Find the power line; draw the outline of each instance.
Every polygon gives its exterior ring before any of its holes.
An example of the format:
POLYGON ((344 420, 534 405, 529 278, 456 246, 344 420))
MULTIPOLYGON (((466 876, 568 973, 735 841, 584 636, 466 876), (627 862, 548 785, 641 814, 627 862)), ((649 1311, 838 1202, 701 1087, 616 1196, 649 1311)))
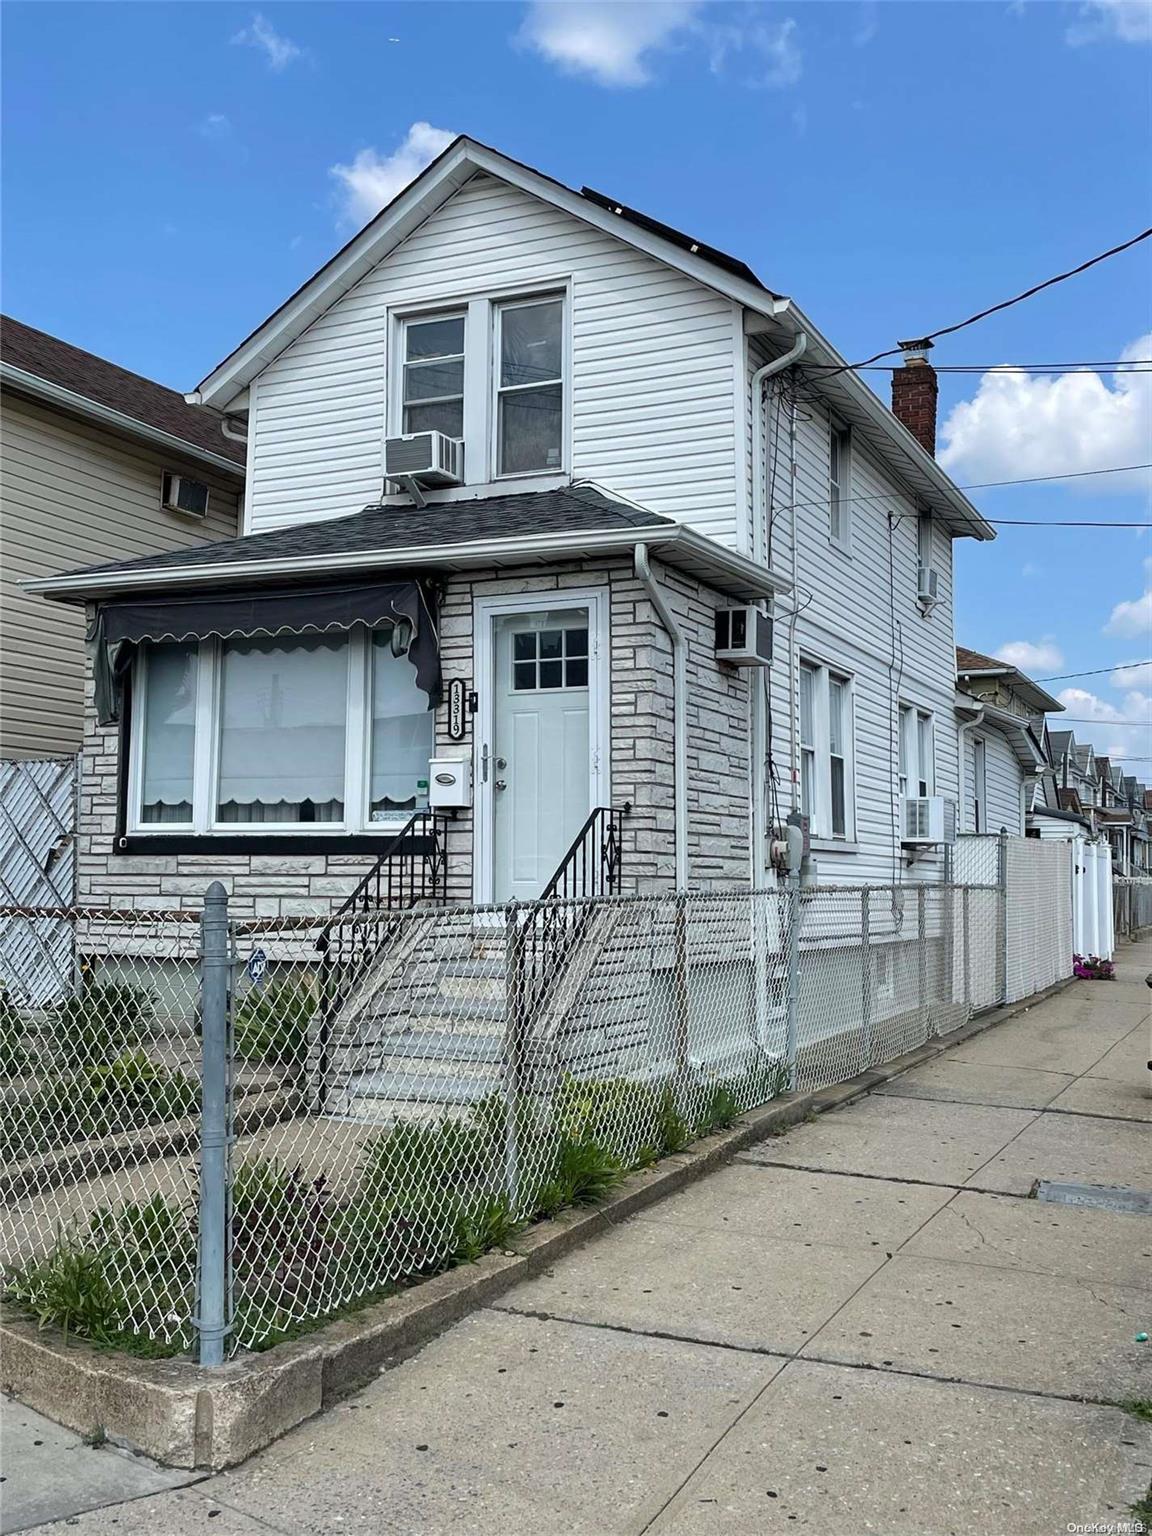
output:
MULTIPOLYGON (((1142 372, 1152 371, 1152 359, 1131 359, 1109 362, 1011 363, 934 365, 937 374, 982 374, 992 372, 1018 372, 1041 375, 1077 371, 1091 373, 1112 373, 1117 371, 1142 372)), ((874 371, 894 374, 902 371, 902 365, 865 364, 858 367, 856 371, 874 371)), ((796 367, 812 371, 843 371, 841 365, 798 362, 796 367)))
MULTIPOLYGON (((1102 262, 1129 249, 1152 236, 1152 226, 1121 243, 1081 263, 1075 267, 1041 282, 1010 298, 990 306, 961 321, 926 334, 923 339, 931 341, 943 336, 953 334, 981 320, 1015 305, 1102 262)), ((898 355, 902 349, 898 346, 868 357, 862 363, 846 366, 861 368, 877 362, 885 357, 898 355)))
POLYGON ((1112 672, 1141 666, 1152 665, 1152 660, 1143 660, 1126 663, 1122 663, 1109 667, 1100 668, 1066 674, 1062 674, 1033 679, 1036 682, 1045 682, 1063 680, 1087 676, 1101 675, 1112 672))
POLYGON ((1095 528, 1119 528, 1144 529, 1150 526, 1149 520, 1133 521, 1050 520, 1000 519, 983 519, 995 526, 1095 528))

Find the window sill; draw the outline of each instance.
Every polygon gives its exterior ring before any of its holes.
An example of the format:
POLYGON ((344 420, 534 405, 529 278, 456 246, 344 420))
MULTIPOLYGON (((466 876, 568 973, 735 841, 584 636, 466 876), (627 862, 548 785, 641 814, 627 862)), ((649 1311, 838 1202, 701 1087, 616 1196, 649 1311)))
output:
POLYGON ((856 841, 852 841, 842 838, 812 836, 810 840, 810 846, 813 851, 820 852, 855 853, 859 852, 859 845, 856 841))
MULTIPOLYGON (((481 482, 467 482, 463 485, 425 492, 427 508, 503 494, 524 493, 560 489, 573 483, 574 477, 570 470, 553 471, 500 477, 481 482)), ((381 500, 380 505, 390 507, 411 506, 411 499, 405 492, 386 494, 381 500)))
MULTIPOLYGON (((198 834, 190 832, 159 834, 129 833, 116 838, 113 847, 113 855, 128 857, 182 854, 194 854, 199 856, 286 854, 304 858, 318 854, 357 855, 373 859, 395 840, 399 826, 383 833, 348 833, 310 834, 290 833, 198 834)), ((414 837, 410 839, 412 852, 420 852, 426 838, 414 837)))
POLYGON ((847 559, 852 559, 852 549, 850 544, 829 536, 829 547, 847 559))

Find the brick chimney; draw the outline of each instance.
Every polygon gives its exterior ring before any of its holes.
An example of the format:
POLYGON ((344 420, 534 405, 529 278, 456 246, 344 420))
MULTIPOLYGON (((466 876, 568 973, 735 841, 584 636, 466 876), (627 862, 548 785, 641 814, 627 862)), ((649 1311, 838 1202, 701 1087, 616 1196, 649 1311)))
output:
POLYGON ((933 343, 927 339, 900 342, 904 357, 903 367, 892 371, 892 411, 931 456, 935 457, 938 385, 937 374, 927 357, 933 343))

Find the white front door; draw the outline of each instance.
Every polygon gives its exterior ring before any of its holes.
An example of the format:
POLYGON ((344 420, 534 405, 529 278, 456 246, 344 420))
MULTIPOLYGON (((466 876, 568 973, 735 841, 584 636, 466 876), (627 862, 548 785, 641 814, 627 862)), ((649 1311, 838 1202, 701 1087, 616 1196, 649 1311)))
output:
POLYGON ((493 618, 493 737, 491 762, 492 850, 492 900, 537 899, 555 871, 590 813, 592 778, 590 695, 592 676, 593 629, 589 606, 504 613, 493 618))

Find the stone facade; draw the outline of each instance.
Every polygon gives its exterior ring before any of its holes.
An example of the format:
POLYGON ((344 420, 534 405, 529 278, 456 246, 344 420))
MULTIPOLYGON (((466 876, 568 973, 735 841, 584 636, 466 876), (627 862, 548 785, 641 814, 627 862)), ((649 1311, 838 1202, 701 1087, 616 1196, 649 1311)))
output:
MULTIPOLYGON (((625 891, 670 891, 674 882, 674 796, 672 655, 670 641, 628 559, 570 562, 547 569, 459 572, 448 578, 441 616, 443 680, 473 680, 473 607, 478 598, 602 587, 609 593, 611 802, 633 806, 624 823, 623 870, 625 891)), ((332 910, 353 890, 375 859, 356 852, 250 854, 214 851, 208 838, 201 839, 202 853, 118 853, 119 728, 96 725, 89 675, 85 739, 81 756, 78 828, 78 892, 81 905, 152 909, 196 907, 209 881, 222 880, 238 917, 298 917, 332 910)), ((714 655, 713 613, 726 599, 667 566, 655 565, 655 573, 688 638, 689 882, 693 889, 728 889, 747 884, 749 871, 749 691, 755 673, 716 662, 714 655)), ((465 903, 472 900, 473 812, 459 811, 449 831, 449 899, 465 903)), ((436 713, 437 752, 460 756, 473 742, 451 743, 445 706, 436 713)))

